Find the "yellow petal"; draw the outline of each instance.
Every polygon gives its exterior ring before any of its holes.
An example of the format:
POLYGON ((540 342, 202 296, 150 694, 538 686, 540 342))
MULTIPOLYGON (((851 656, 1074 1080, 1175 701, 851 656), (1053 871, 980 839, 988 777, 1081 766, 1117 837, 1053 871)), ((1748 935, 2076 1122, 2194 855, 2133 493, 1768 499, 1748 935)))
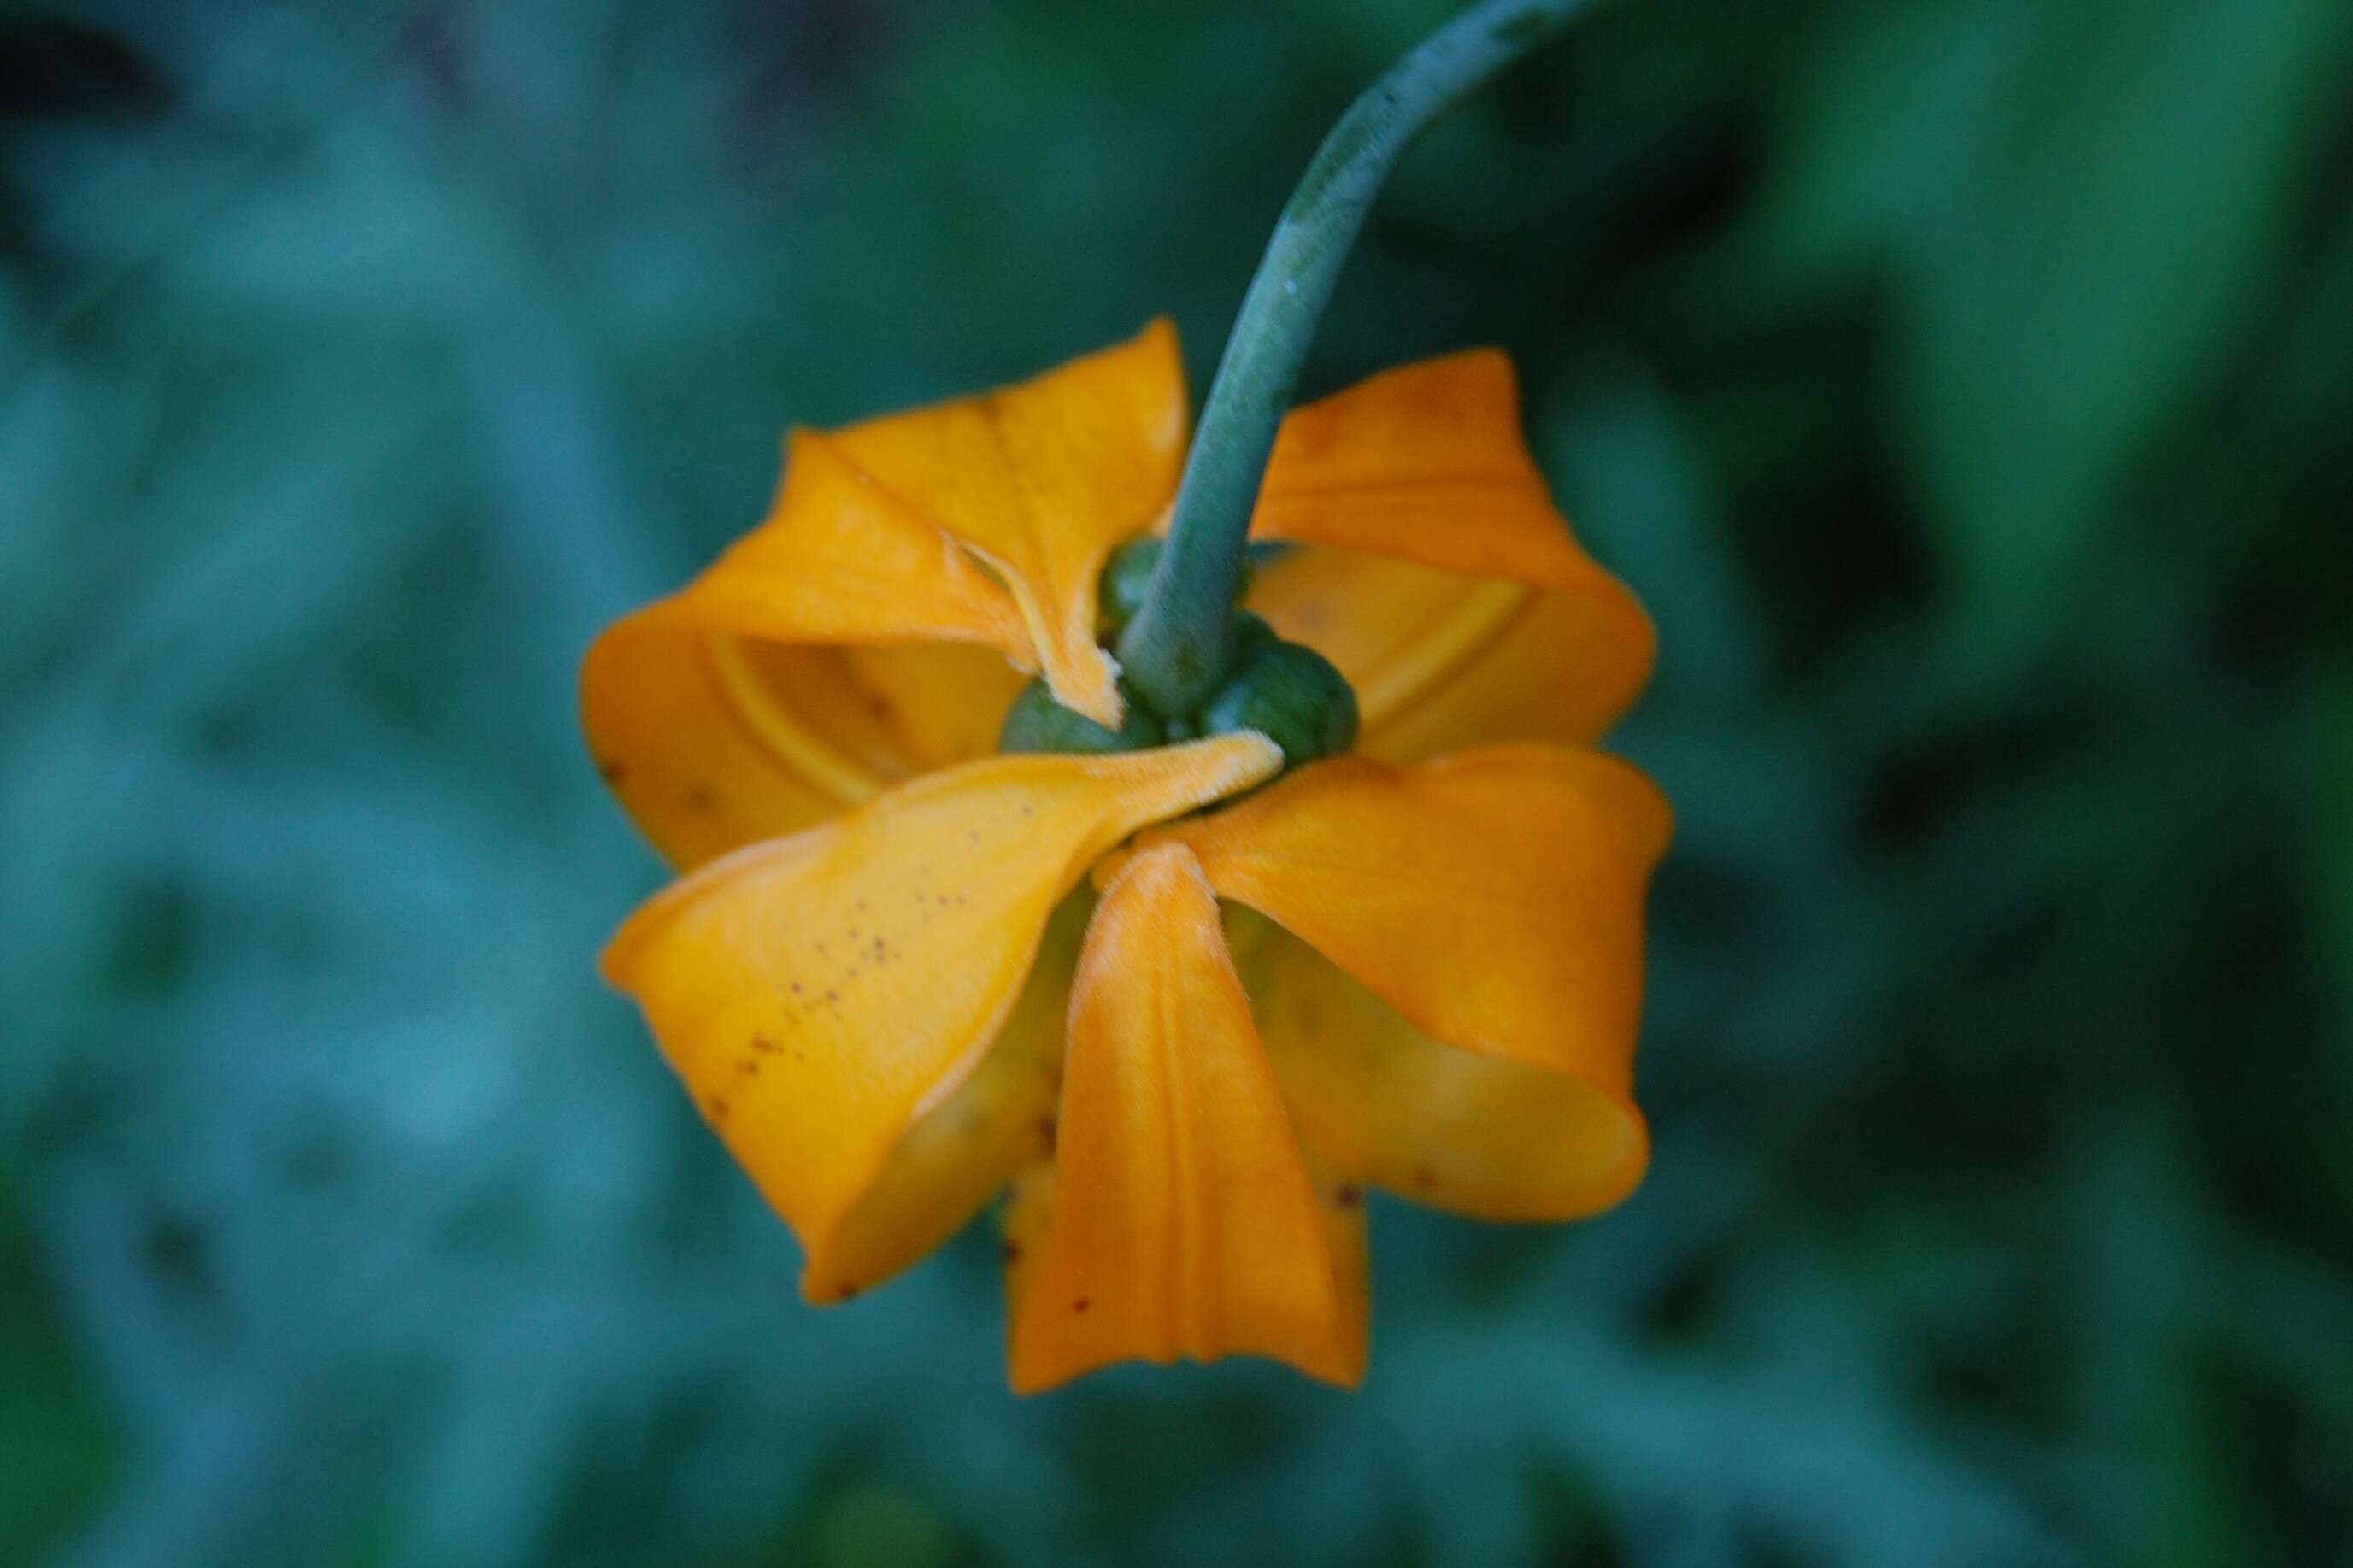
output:
MULTIPOLYGON (((1208 1361, 1236 1352, 1271 1356, 1327 1381, 1354 1385, 1362 1373, 1361 1288, 1340 1281, 1328 1215, 1293 1133, 1220 931, 1216 902, 1192 856, 1172 846, 1134 856, 1107 889, 1090 929, 1074 985, 1057 1158, 1046 1217, 1016 1220, 1025 1256, 1011 1272, 1010 1378, 1017 1392, 1036 1392, 1121 1359, 1208 1361)), ((1024 1194, 1034 1215, 1043 1186, 1024 1194)))
POLYGON ((673 865, 684 871, 747 844, 796 833, 908 777, 987 754, 1022 679, 996 652, 946 642, 881 648, 807 647, 743 640, 707 631, 676 611, 674 600, 617 623, 593 645, 582 671, 583 715, 589 748, 610 788, 647 837, 673 865))
POLYGON ((811 1260, 804 1286, 858 1287, 829 1264, 838 1227, 920 1115, 947 1100, 983 1057, 1019 995, 1051 910, 1099 855, 1133 831, 1266 778, 1280 765, 1280 752, 1259 735, 1235 735, 1166 750, 1094 757, 1012 756, 985 759, 918 779, 804 834, 742 849, 708 865, 652 900, 628 921, 602 956, 607 980, 638 1000, 664 1054, 747 1173, 798 1236, 811 1260))
POLYGON ((1525 447, 1514 372, 1502 353, 1479 350, 1398 368, 1294 412, 1282 425, 1251 526, 1254 537, 1311 546, 1264 571, 1250 601, 1285 636, 1318 647, 1352 679, 1365 715, 1366 750, 1380 754, 1384 731, 1395 730, 1396 755, 1419 758, 1425 745, 1482 740, 1590 741, 1624 710, 1650 676, 1655 636, 1637 600, 1580 550, 1525 447), (1504 728, 1467 729, 1432 742, 1419 714, 1453 707, 1466 679, 1504 728), (1501 704, 1489 687, 1518 699, 1501 704))
POLYGON ((730 548, 678 596, 694 619, 714 629, 784 642, 891 644, 923 639, 968 640, 998 648, 1020 664, 1029 660, 1029 635, 1012 600, 935 521, 927 518, 852 460, 849 431, 834 437, 797 429, 787 437, 786 473, 769 519, 730 548))
POLYGON ((664 855, 684 869, 755 840, 797 831, 915 772, 987 751, 1020 680, 1006 662, 1035 664, 1026 627, 1012 600, 950 539, 843 460, 821 436, 795 434, 785 479, 771 517, 681 593, 615 623, 591 647, 582 668, 582 717, 592 753, 624 805, 664 855))
POLYGON ((1521 741, 1582 747, 1609 731, 1647 681, 1655 648, 1647 622, 1596 613, 1594 601, 1510 582, 1468 578, 1353 551, 1304 546, 1260 569, 1247 602, 1286 638, 1314 647, 1334 661, 1357 693, 1363 725, 1357 749, 1364 754, 1396 763, 1418 762, 1477 744, 1521 741))
POLYGON ((1599 571, 1576 545, 1522 439, 1515 376, 1505 355, 1478 349, 1386 371, 1329 397, 1293 411, 1283 422, 1262 483, 1251 531, 1255 537, 1335 545, 1377 553, 1475 578, 1504 578, 1572 591, 1590 584, 1599 571))
MULTIPOLYGON (((1630 1079, 1641 997, 1644 890, 1671 829, 1664 799, 1636 769, 1596 752, 1504 745, 1403 769, 1354 756, 1316 763, 1226 811, 1173 826, 1142 842, 1183 844, 1197 855, 1216 891, 1270 916, 1400 1016, 1405 1035, 1378 1025, 1368 1001, 1323 983, 1305 990, 1293 960, 1259 993, 1270 1039, 1324 1054, 1285 1083, 1307 1088, 1301 1112, 1319 1157, 1409 1195, 1502 1217, 1561 1217, 1621 1194, 1641 1170, 1642 1134, 1630 1079), (1538 1148, 1523 1191, 1504 1181, 1424 1180, 1479 1163, 1440 1146, 1483 1133, 1465 1105, 1508 1108, 1514 1083, 1532 1095, 1548 1076, 1563 1086, 1542 1100, 1590 1171, 1538 1148), (1417 1038, 1465 1054, 1482 1071, 1436 1057, 1407 1061, 1417 1038), (1343 1135, 1351 1125, 1370 1129, 1354 1148, 1343 1135)), ((1505 1116, 1497 1137, 1509 1141, 1528 1118, 1505 1116)))
POLYGON ((1123 538, 1145 531, 1174 493, 1188 423, 1182 364, 1173 327, 1158 319, 1135 338, 1016 385, 846 427, 829 437, 859 468, 997 568, 1012 592, 1057 700, 1111 728, 1123 715, 1112 667, 1094 641, 1096 578, 1111 548, 1123 538))
POLYGON ((1001 723, 1025 680, 1011 666, 982 650, 941 643, 884 647, 847 647, 838 651, 849 679, 840 686, 851 693, 855 705, 888 736, 893 763, 903 769, 892 782, 913 773, 928 772, 994 753, 1001 723))
POLYGON ((1637 1187, 1648 1162, 1647 1124, 1635 1106, 1580 1079, 1529 1064, 1454 1049, 1416 1030, 1392 1007, 1293 936, 1271 926, 1238 961, 1254 1002, 1262 1037, 1303 1143, 1324 1170, 1449 1212, 1492 1221, 1567 1221, 1608 1210, 1637 1187))
POLYGON ((1317 1194, 1324 1220, 1338 1296, 1338 1334, 1335 1360, 1351 1370, 1350 1386, 1360 1381, 1368 1359, 1370 1287, 1368 1240, 1366 1207, 1361 1188, 1352 1181, 1332 1179, 1328 1171, 1310 1156, 1310 1169, 1317 1174, 1317 1194))
POLYGON ((797 831, 834 813, 845 803, 832 785, 791 764, 745 717, 713 661, 710 637, 674 614, 667 602, 608 626, 588 651, 581 671, 582 719, 589 750, 605 781, 655 847, 679 869, 691 869, 744 844, 797 831))
POLYGON ((920 1116, 841 1221, 823 1256, 813 1255, 802 1286, 808 1300, 829 1303, 882 1282, 932 1252, 1015 1178, 1052 1157, 1069 996, 1079 945, 1094 900, 1082 892, 1063 900, 1050 922, 1020 996, 978 1066, 947 1097, 920 1116))

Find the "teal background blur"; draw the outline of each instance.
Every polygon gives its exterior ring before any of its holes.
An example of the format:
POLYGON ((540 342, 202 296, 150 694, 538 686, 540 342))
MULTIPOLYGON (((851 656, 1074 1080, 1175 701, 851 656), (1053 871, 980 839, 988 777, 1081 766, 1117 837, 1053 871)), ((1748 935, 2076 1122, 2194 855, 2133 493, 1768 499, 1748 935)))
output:
POLYGON ((882 1292, 821 1315, 797 1304, 795 1248, 707 1136, 590 955, 659 869, 602 794, 575 734, 572 672, 598 625, 685 576, 760 514, 787 422, 834 422, 1020 374, 1174 313, 1199 389, 1285 189, 1345 100, 1445 9, 1429 0, 1196 4, 95 0, 0 10, 0 1560, 82 1565, 469 1564, 2348 1564, 2353 1550, 2353 8, 2337 0, 1650 0, 1608 9, 1432 135, 1404 166, 1352 263, 1310 369, 1311 392, 1418 354, 1493 342, 1523 365, 1533 444, 1593 550, 1641 591, 1663 631, 1659 681, 1617 740, 1676 800, 1681 837, 1660 881, 1641 1084, 1659 1137, 1651 1178, 1620 1211, 1569 1231, 1488 1228, 1378 1205, 1374 1370, 1353 1398, 1255 1364, 1115 1373, 1028 1404, 1004 1394, 992 1246, 975 1234, 882 1292))

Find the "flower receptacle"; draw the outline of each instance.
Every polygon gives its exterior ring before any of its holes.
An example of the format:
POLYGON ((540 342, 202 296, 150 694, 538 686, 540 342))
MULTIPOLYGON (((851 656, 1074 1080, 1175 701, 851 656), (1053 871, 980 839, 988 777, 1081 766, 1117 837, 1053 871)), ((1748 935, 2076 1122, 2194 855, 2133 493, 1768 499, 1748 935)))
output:
POLYGON ((1359 710, 1355 693, 1338 669, 1313 648, 1274 638, 1270 631, 1262 644, 1238 658, 1234 673, 1216 690, 1200 716, 1201 733, 1212 735, 1252 730, 1265 734, 1282 750, 1286 769, 1350 750, 1359 730, 1359 710))
POLYGON ((1000 753, 1099 753, 1136 751, 1162 745, 1166 740, 1160 723, 1131 692, 1125 692, 1125 719, 1115 731, 1055 701, 1044 679, 1033 679, 1020 691, 1008 710, 1000 730, 997 749, 1000 753))
POLYGON ((1354 691, 1339 670, 1313 648, 1282 640, 1262 616, 1239 610, 1229 624, 1229 668, 1205 704, 1191 712, 1159 715, 1130 684, 1121 682, 1127 717, 1115 731, 1055 702, 1044 680, 1032 680, 1016 698, 1000 729, 999 752, 1100 753, 1134 751, 1251 730, 1267 735, 1283 752, 1286 768, 1350 750, 1359 728, 1359 710, 1354 691))

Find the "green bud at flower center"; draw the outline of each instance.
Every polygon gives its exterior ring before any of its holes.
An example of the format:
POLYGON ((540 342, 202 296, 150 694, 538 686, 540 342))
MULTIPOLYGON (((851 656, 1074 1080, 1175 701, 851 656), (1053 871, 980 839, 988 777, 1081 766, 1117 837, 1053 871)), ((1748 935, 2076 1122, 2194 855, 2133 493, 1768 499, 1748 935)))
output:
POLYGON ((1200 731, 1209 736, 1252 729, 1267 735, 1282 750, 1286 769, 1320 758, 1346 752, 1355 743, 1360 715, 1353 691, 1336 668, 1310 647, 1272 638, 1269 638, 1240 658, 1236 670, 1210 699, 1201 716, 1200 731))
MULTIPOLYGON (((1236 607, 1229 623, 1227 674, 1200 710, 1176 714, 1157 714, 1124 678, 1119 683, 1126 715, 1118 731, 1110 730, 1055 701, 1043 679, 1031 679, 1016 699, 1000 727, 999 753, 1106 753, 1146 749, 1247 730, 1264 733, 1282 750, 1286 769, 1351 749, 1360 720, 1354 692, 1337 669, 1313 648, 1283 641, 1264 616, 1236 607)), ((1099 628, 1108 640, 1141 606, 1165 543, 1160 539, 1142 536, 1115 550, 1099 578, 1099 628)), ((1270 562, 1294 547, 1279 543, 1250 545, 1252 559, 1270 562)))
POLYGON ((1033 679, 1025 687, 1010 707, 1001 728, 997 748, 1000 753, 1103 753, 1142 750, 1163 744, 1164 737, 1159 722, 1129 693, 1125 693, 1125 720, 1116 732, 1055 701, 1043 679, 1033 679))
POLYGON ((1238 672, 1261 652, 1281 640, 1273 627, 1263 616, 1250 611, 1239 611, 1232 616, 1229 626, 1230 674, 1238 672))

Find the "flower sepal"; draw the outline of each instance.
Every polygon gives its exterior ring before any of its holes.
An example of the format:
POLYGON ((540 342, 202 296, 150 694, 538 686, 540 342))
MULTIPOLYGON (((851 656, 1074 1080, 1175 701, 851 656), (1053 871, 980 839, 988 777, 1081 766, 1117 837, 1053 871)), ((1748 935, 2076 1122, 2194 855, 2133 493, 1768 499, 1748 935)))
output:
POLYGON ((1031 680, 1024 687, 1008 710, 999 733, 997 750, 1000 754, 1064 753, 1094 754, 1146 750, 1170 742, 1160 721, 1128 690, 1122 689, 1126 706, 1123 723, 1116 731, 1057 701, 1043 679, 1031 680))
POLYGON ((1199 733, 1212 735, 1253 731, 1267 735, 1282 750, 1286 770, 1352 749, 1359 730, 1359 710, 1353 689, 1335 665, 1311 647, 1271 637, 1241 658, 1234 674, 1214 693, 1200 715, 1199 733))
MULTIPOLYGON (((1351 750, 1359 731, 1359 708, 1353 689, 1338 668, 1313 648, 1282 639, 1263 616, 1238 610, 1229 622, 1230 672, 1196 712, 1156 716, 1138 691, 1123 679, 1118 688, 1126 706, 1123 724, 1114 731, 1058 702, 1044 679, 1029 681, 1011 705, 1000 731, 997 750, 1004 754, 1053 753, 1098 754, 1142 750, 1208 736, 1255 731, 1270 737, 1282 751, 1286 769, 1351 750)), ((1109 586, 1120 571, 1120 559, 1150 561, 1132 547, 1116 557, 1104 580, 1107 607, 1114 596, 1109 586)))

